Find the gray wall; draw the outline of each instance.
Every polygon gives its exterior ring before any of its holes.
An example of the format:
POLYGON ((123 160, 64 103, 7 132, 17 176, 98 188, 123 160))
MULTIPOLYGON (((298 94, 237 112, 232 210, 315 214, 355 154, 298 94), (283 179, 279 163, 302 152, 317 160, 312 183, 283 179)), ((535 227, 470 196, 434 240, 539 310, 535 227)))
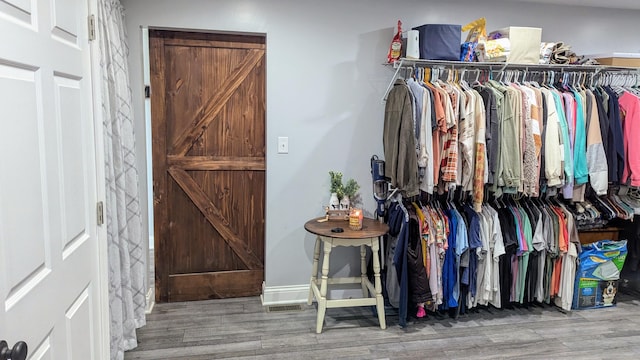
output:
MULTIPOLYGON (((408 28, 426 23, 466 23, 480 16, 487 17, 489 30, 511 25, 543 27, 543 41, 565 40, 577 53, 640 52, 640 41, 636 31, 640 10, 622 10, 487 0, 468 1, 398 0, 391 1, 289 0, 260 1, 256 0, 215 1, 211 0, 123 0, 130 47, 130 60, 140 162, 142 194, 146 194, 145 135, 141 38, 141 26, 267 33, 267 198, 266 221, 266 287, 307 284, 311 267, 313 238, 304 231, 303 225, 308 219, 322 215, 322 208, 329 200, 329 170, 342 171, 346 178, 353 177, 360 183, 365 210, 376 208, 372 199, 369 160, 372 154, 382 155, 383 94, 392 76, 392 68, 382 66, 398 18, 408 28), (277 154, 278 136, 289 136, 289 154, 277 154)), ((358 254, 354 249, 338 249, 331 265, 341 274, 351 271, 346 260, 358 254)))

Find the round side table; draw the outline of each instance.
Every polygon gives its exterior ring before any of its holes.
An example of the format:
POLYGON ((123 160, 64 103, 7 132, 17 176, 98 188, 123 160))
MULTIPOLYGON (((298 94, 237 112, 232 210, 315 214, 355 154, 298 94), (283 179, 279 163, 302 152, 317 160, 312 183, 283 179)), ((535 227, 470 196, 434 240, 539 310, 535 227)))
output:
POLYGON ((321 333, 327 308, 349 307, 356 306, 376 306, 379 322, 381 329, 385 329, 386 325, 380 275, 380 262, 379 258, 380 242, 380 237, 388 232, 388 226, 373 219, 363 218, 363 228, 359 230, 350 230, 348 221, 331 221, 317 222, 324 217, 310 220, 303 227, 309 232, 316 235, 308 304, 312 303, 314 296, 318 303, 318 310, 316 328, 316 333, 321 333), (338 246, 360 247, 361 259, 361 276, 346 278, 328 278, 331 249, 338 246), (358 283, 362 285, 363 298, 347 299, 327 299, 327 287, 331 284, 349 284, 358 283), (367 278, 366 250, 367 246, 371 248, 373 255, 374 284, 367 278), (318 267, 321 244, 323 249, 322 274, 321 279, 318 279, 318 267), (332 232, 331 229, 341 227, 344 232, 332 232))

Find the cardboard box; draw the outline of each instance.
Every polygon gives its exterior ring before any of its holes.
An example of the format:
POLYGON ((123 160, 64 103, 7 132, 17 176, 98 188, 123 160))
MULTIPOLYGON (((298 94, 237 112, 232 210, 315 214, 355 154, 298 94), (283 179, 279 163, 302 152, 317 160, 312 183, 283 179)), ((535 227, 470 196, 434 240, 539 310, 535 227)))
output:
POLYGON ((540 28, 511 26, 491 32, 489 39, 494 34, 498 33, 503 37, 509 38, 510 48, 506 61, 507 63, 526 64, 539 64, 540 58, 540 50, 542 35, 542 29, 540 28))
POLYGON ((575 298, 574 299, 573 309, 578 309, 601 308, 615 306, 616 301, 615 298, 618 288, 618 280, 603 281, 603 280, 584 278, 580 278, 577 288, 577 304, 575 298))
POLYGON ((602 65, 612 66, 631 67, 636 67, 640 68, 640 53, 609 53, 607 54, 602 54, 588 55, 584 57, 588 58, 592 58, 598 61, 602 65))

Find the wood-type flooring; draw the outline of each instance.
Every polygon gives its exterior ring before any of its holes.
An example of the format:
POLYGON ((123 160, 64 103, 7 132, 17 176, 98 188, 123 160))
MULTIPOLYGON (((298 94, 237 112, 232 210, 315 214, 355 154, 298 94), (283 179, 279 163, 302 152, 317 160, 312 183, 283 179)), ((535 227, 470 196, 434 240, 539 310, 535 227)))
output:
POLYGON ((413 318, 405 329, 399 327, 397 312, 388 307, 386 313, 388 328, 382 331, 371 307, 328 309, 322 334, 315 334, 316 314, 315 302, 312 306, 303 305, 302 310, 269 312, 261 304, 259 297, 191 302, 156 304, 152 313, 147 316, 147 325, 138 330, 139 347, 126 353, 125 359, 154 359, 191 360, 234 358, 245 359, 441 359, 636 359, 640 358, 640 301, 636 295, 619 293, 617 307, 575 311, 565 313, 552 306, 537 306, 500 310, 494 308, 484 309, 461 316, 457 319, 431 314, 427 320, 413 318))

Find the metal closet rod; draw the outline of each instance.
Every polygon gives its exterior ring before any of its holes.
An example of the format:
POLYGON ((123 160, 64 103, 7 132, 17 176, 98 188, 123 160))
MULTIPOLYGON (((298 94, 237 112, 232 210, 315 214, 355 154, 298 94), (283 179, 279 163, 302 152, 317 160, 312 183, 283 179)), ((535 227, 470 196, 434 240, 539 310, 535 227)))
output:
POLYGON ((594 75, 603 72, 635 72, 640 74, 640 68, 602 65, 573 65, 551 64, 526 64, 504 63, 482 62, 468 62, 435 60, 423 60, 402 58, 390 64, 383 64, 388 66, 393 65, 395 72, 385 92, 383 101, 386 101, 389 92, 398 76, 399 71, 403 68, 412 67, 433 67, 445 69, 487 69, 492 72, 494 71, 501 72, 508 70, 523 70, 558 71, 562 72, 569 71, 593 72, 594 75))

